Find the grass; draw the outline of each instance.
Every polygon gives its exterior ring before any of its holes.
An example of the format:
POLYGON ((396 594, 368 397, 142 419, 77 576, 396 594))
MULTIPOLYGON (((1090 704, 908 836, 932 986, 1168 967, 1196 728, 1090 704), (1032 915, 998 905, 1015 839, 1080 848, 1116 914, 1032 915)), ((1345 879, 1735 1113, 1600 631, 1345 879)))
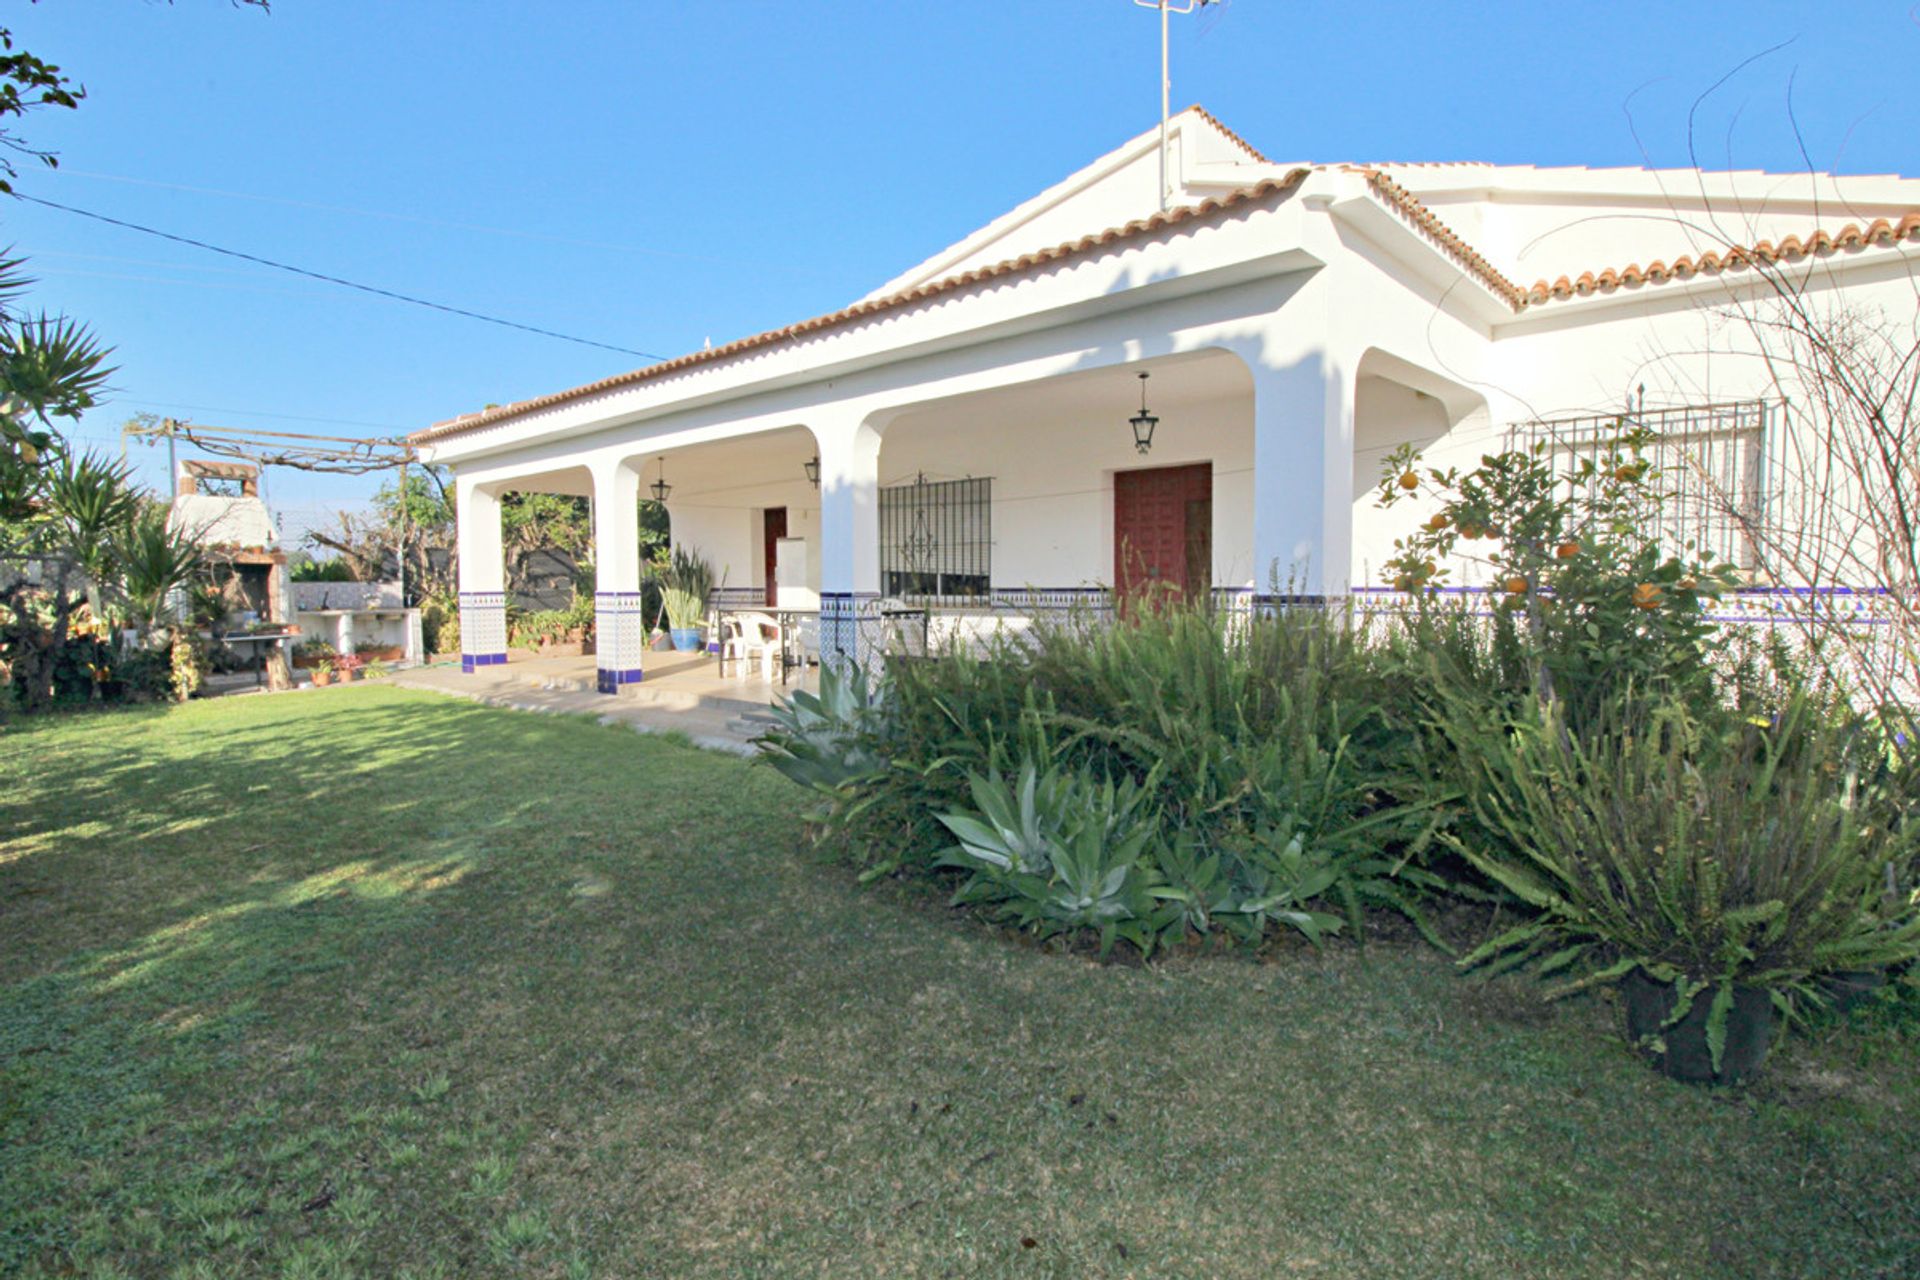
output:
POLYGON ((1036 951, 988 934, 904 890, 865 889, 804 846, 797 792, 762 767, 580 720, 512 713, 382 686, 9 724, 0 731, 0 1275, 193 1277, 626 1276, 1906 1276, 1919 1253, 1920 1019, 1884 1008, 1787 1044, 1756 1087, 1720 1094, 1667 1083, 1626 1056, 1599 1001, 1544 1006, 1530 984, 1465 981, 1433 950, 1395 943, 1286 950, 1262 964, 1214 956, 1133 969, 1036 951))

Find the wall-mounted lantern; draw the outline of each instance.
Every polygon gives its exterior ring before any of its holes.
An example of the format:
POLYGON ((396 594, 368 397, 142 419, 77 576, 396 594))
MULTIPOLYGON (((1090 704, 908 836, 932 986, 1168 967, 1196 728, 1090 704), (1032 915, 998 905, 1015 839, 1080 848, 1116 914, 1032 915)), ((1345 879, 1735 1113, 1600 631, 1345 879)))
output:
POLYGON ((817 491, 820 486, 820 457, 816 454, 802 466, 808 480, 817 491))

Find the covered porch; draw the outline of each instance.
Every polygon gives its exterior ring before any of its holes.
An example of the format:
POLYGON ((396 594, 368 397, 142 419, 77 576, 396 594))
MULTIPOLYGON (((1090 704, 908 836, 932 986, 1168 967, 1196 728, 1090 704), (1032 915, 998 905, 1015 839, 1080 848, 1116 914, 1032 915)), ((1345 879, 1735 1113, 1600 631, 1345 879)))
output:
POLYGON ((609 694, 659 678, 684 683, 684 664, 649 645, 637 535, 638 503, 658 500, 669 516, 672 545, 706 560, 713 571, 709 647, 718 649, 717 621, 763 612, 784 624, 787 648, 813 661, 878 663, 911 614, 919 616, 917 648, 1026 626, 1033 616, 1078 609, 1111 614, 1117 600, 1149 590, 1239 600, 1266 586, 1255 569, 1255 382, 1244 359, 1229 350, 1205 349, 916 400, 864 415, 850 436, 800 421, 710 438, 661 438, 628 446, 615 457, 460 482, 463 667, 472 674, 507 662, 504 589, 495 589, 500 501, 514 491, 572 494, 593 503, 597 648, 594 686, 609 694))
MULTIPOLYGON (((1027 257, 604 381, 444 423, 418 438, 457 474, 464 666, 476 672, 505 661, 505 603, 499 564, 499 495, 520 486, 563 485, 592 499, 598 648, 596 687, 613 694, 652 677, 636 527, 639 505, 657 495, 669 513, 672 542, 711 564, 720 609, 782 609, 821 663, 875 666, 884 652, 889 609, 924 609, 931 641, 975 639, 1069 609, 1116 614, 1135 593, 1164 591, 1246 607, 1342 596, 1355 580, 1355 545, 1371 536, 1356 501, 1371 486, 1358 459, 1399 435, 1453 429, 1466 419, 1466 395, 1432 401, 1432 361, 1384 357, 1376 319, 1329 270, 1341 247, 1302 220, 1287 182, 1099 240, 1027 257)), ((1431 313, 1392 346, 1402 357, 1431 345, 1431 313)))

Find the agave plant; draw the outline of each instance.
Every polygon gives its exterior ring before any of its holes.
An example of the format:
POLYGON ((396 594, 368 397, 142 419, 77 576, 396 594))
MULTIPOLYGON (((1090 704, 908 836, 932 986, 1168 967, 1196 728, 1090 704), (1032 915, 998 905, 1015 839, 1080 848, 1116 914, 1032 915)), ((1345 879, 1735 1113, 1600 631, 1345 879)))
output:
POLYGON ((1264 936, 1269 922, 1294 928, 1316 944, 1329 934, 1339 932, 1345 923, 1341 918, 1308 906, 1350 877, 1350 869, 1323 847, 1311 847, 1307 830, 1286 823, 1280 827, 1262 826, 1236 851, 1233 895, 1217 913, 1228 927, 1251 941, 1264 936))
POLYGON ((820 669, 818 694, 796 691, 789 700, 774 703, 769 711, 777 724, 756 741, 768 762, 791 781, 843 803, 855 788, 883 772, 887 763, 873 746, 884 727, 884 713, 879 690, 856 664, 843 671, 824 665, 820 669))
POLYGON ((941 860, 972 873, 953 898, 957 905, 988 904, 998 916, 1045 937, 1081 929, 1098 931, 1103 955, 1122 937, 1150 954, 1159 932, 1154 919, 1157 903, 1150 890, 1154 877, 1146 851, 1159 834, 1159 817, 1150 804, 1151 789, 1128 779, 1118 785, 1087 772, 1052 768, 1043 776, 1030 759, 1013 782, 997 772, 969 777, 975 811, 941 815, 941 821, 960 843, 941 860))

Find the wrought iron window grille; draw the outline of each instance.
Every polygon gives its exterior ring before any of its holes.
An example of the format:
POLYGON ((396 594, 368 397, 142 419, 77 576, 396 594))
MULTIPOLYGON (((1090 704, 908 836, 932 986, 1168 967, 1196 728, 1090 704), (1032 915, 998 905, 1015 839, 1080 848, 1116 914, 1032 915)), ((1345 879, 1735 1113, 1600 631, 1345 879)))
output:
POLYGON ((1646 409, 1643 392, 1619 412, 1527 422, 1509 428, 1509 448, 1525 449, 1544 444, 1557 473, 1562 475, 1585 459, 1598 463, 1622 435, 1640 428, 1652 436, 1640 455, 1654 469, 1664 500, 1660 506, 1663 543, 1675 553, 1690 545, 1743 570, 1754 570, 1759 560, 1757 543, 1766 537, 1781 501, 1776 489, 1782 466, 1776 455, 1783 404, 1773 401, 1755 400, 1646 409))
POLYGON ((963 605, 986 602, 991 588, 992 510, 990 477, 930 482, 922 472, 910 483, 885 487, 879 491, 881 589, 884 595, 929 604, 963 605))

